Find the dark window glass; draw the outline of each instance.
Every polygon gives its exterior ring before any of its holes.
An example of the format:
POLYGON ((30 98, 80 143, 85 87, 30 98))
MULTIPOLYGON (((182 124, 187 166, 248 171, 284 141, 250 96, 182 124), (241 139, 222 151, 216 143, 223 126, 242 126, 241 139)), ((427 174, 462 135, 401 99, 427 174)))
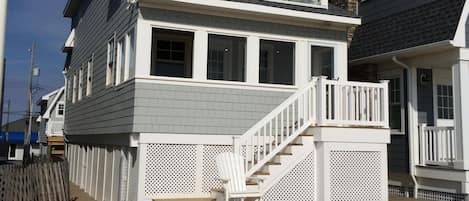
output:
POLYGON ((266 40, 260 40, 260 47, 259 70, 259 83, 283 84, 294 85, 294 43, 290 42, 286 42, 266 40))
POLYGON ((10 144, 10 152, 9 156, 13 158, 16 157, 16 144, 10 144))
POLYGON ((207 74, 207 79, 217 80, 240 81, 245 81, 245 65, 246 43, 246 39, 244 38, 227 36, 215 35, 209 35, 208 47, 207 74))
POLYGON ((311 76, 327 76, 330 80, 333 76, 334 62, 334 49, 331 47, 329 47, 311 46, 311 76))
POLYGON ((161 29, 154 28, 152 35, 152 62, 151 75, 161 76, 178 77, 184 77, 188 78, 192 77, 192 58, 194 34, 191 32, 178 31, 161 29))
POLYGON ((400 97, 401 91, 401 87, 400 78, 395 78, 390 80, 389 87, 389 113, 390 119, 389 117, 390 122, 390 126, 392 129, 401 130, 402 126, 401 124, 402 120, 402 114, 401 95, 400 97))

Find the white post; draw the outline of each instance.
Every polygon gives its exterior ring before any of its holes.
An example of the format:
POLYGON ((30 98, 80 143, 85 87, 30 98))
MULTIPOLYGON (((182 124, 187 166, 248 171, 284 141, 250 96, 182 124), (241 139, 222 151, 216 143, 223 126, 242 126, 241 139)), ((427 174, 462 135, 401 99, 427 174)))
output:
POLYGON ((326 101, 326 84, 325 86, 326 77, 322 76, 318 78, 317 85, 317 109, 317 115, 318 115, 317 119, 318 125, 322 126, 323 124, 324 126, 324 122, 326 115, 326 101))
POLYGON ((136 44, 135 73, 135 77, 141 77, 150 76, 151 70, 151 56, 152 42, 151 44, 152 38, 152 26, 143 19, 137 19, 136 34, 135 32, 136 40, 136 44))
POLYGON ((208 46, 208 32, 203 30, 199 30, 194 33, 194 43, 193 47, 195 47, 193 53, 193 79, 196 80, 207 80, 207 68, 208 46))
POLYGON ((308 57, 309 59, 308 52, 308 42, 306 41, 301 40, 296 42, 295 47, 296 51, 295 52, 295 67, 294 71, 295 75, 295 84, 298 88, 302 88, 308 84, 308 81, 309 77, 307 67, 308 69, 308 57))
POLYGON ((246 53, 246 71, 245 69, 246 75, 246 82, 249 83, 257 84, 259 81, 259 57, 260 41, 259 37, 253 36, 249 36, 248 38, 247 36, 246 53))
POLYGON ((420 141, 419 139, 420 149, 420 157, 419 162, 420 160, 420 165, 425 165, 426 159, 426 145, 427 141, 425 140, 426 138, 425 130, 426 126, 426 124, 423 124, 419 126, 419 133, 420 141))
POLYGON ((465 146, 469 144, 469 124, 466 122, 469 122, 469 105, 467 104, 469 101, 469 61, 464 61, 460 60, 459 63, 453 66, 453 79, 454 95, 455 129, 456 137, 458 144, 455 146, 458 147, 457 154, 461 160, 463 164, 458 165, 456 166, 463 166, 457 168, 462 168, 465 170, 469 170, 469 146, 465 146))
POLYGON ((234 136, 233 139, 233 152, 236 153, 241 154, 240 139, 240 137, 238 136, 234 136))
POLYGON ((381 121, 385 122, 384 123, 383 125, 385 128, 389 128, 389 80, 381 80, 380 82, 384 85, 385 85, 383 89, 382 100, 380 101, 382 105, 381 106, 381 114, 382 116, 381 121))

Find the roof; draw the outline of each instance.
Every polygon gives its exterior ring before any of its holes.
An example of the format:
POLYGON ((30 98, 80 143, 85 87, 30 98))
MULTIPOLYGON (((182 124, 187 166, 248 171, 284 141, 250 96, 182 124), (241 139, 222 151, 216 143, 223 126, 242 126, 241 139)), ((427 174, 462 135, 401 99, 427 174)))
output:
POLYGON ((349 52, 349 58, 353 60, 385 53, 424 45, 447 40, 453 40, 456 32, 459 21, 464 5, 464 0, 437 0, 406 10, 371 21, 367 22, 357 27, 356 31, 353 38, 349 52))
POLYGON ((61 88, 59 88, 45 95, 41 96, 41 97, 37 102, 37 104, 39 104, 43 101, 47 101, 51 98, 50 97, 58 93, 61 88))
MULTIPOLYGON (((6 127, 6 125, 8 125, 9 132, 24 132, 26 124, 27 117, 25 117, 11 122, 5 125, 2 126, 2 131, 5 131, 6 127)), ((33 120, 37 117, 35 117, 33 115, 32 132, 37 132, 38 130, 38 124, 33 120)))
POLYGON ((66 87, 62 87, 58 89, 57 88, 58 92, 57 94, 54 98, 51 102, 51 103, 47 105, 47 109, 43 116, 42 117, 38 117, 42 119, 43 118, 48 119, 50 116, 50 114, 52 110, 60 99, 64 92, 65 88, 66 87))
POLYGON ((331 15, 340 16, 345 17, 360 18, 359 16, 355 14, 335 6, 331 4, 328 5, 328 9, 322 8, 304 6, 285 3, 281 3, 277 2, 262 0, 227 0, 230 1, 255 4, 274 7, 292 10, 299 11, 315 13, 331 15))

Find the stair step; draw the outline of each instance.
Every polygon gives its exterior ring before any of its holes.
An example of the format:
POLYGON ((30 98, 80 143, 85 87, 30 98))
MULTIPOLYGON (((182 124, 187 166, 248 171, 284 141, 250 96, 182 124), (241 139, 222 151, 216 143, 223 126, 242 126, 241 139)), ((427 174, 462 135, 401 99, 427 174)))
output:
POLYGON ((279 162, 267 162, 266 165, 281 165, 281 163, 279 162))
POLYGON ((294 155, 291 153, 280 152, 275 155, 294 155))
POLYGON ((301 143, 291 143, 287 146, 303 146, 303 144, 301 143))
POLYGON ((253 186, 254 185, 258 185, 258 182, 254 181, 250 180, 252 181, 249 180, 247 182, 246 180, 246 185, 248 185, 249 187, 249 185, 253 186))
POLYGON ((254 175, 270 175, 270 173, 265 171, 258 171, 253 174, 254 175))

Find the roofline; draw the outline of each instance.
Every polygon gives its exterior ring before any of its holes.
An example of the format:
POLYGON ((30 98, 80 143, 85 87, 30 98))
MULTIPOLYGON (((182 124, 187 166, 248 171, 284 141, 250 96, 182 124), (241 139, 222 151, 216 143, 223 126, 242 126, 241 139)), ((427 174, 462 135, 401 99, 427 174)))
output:
POLYGON ((422 45, 403 49, 393 51, 374 55, 360 58, 358 59, 350 60, 349 63, 353 64, 357 64, 367 62, 365 61, 370 60, 374 59, 378 60, 381 58, 385 58, 394 56, 399 55, 406 54, 419 51, 426 49, 440 47, 456 47, 453 40, 444 40, 442 41, 436 42, 422 45))
MULTIPOLYGON (((247 12, 259 14, 276 15, 274 16, 290 17, 303 19, 310 20, 331 22, 350 25, 355 26, 361 24, 361 18, 353 17, 349 17, 327 14, 316 13, 310 12, 300 11, 275 7, 262 5, 252 4, 247 3, 230 1, 212 0, 172 0, 170 1, 165 1, 168 5, 180 3, 191 4, 195 6, 201 6, 209 8, 215 8, 224 9, 242 12, 247 12)), ((153 4, 154 0, 139 0, 141 6, 151 6, 153 4)), ((162 3, 160 0, 158 3, 162 3)))
POLYGON ((66 6, 65 7, 63 11, 63 16, 66 17, 73 17, 73 14, 76 8, 73 8, 74 5, 75 7, 80 0, 67 0, 66 6))
POLYGON ((59 90, 57 94, 54 98, 50 105, 48 104, 47 110, 45 112, 41 119, 43 118, 44 119, 48 119, 50 115, 50 113, 52 109, 56 104, 58 101, 60 97, 63 93, 65 89, 65 87, 61 87, 61 88, 57 90, 59 90))

